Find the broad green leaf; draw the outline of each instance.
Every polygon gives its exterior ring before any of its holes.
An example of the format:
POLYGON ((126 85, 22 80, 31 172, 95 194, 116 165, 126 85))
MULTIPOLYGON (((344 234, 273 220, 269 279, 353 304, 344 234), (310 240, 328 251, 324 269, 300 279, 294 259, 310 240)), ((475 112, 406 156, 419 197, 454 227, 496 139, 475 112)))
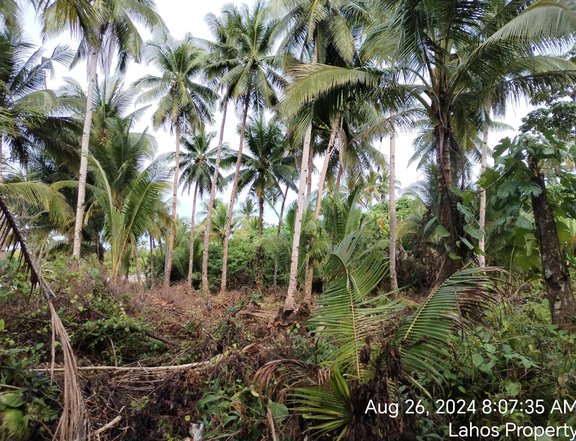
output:
POLYGON ((439 237, 440 238, 445 238, 450 236, 450 232, 442 225, 440 224, 436 226, 435 232, 439 237))
POLYGON ((476 368, 478 368, 484 364, 484 359, 480 354, 476 353, 475 352, 472 356, 472 360, 473 364, 476 368))
POLYGON ((526 184, 521 186, 521 191, 531 197, 535 197, 539 196, 542 192, 542 190, 540 186, 534 183, 528 183, 526 184))
POLYGON ((497 194, 498 197, 503 199, 513 195, 518 187, 518 183, 514 180, 508 180, 498 187, 497 194))
POLYGON ((24 398, 23 400, 22 394, 18 393, 5 393, 0 395, 0 402, 6 406, 14 408, 22 407, 25 403, 24 398))
POLYGON ((269 400, 268 403, 268 408, 269 408, 274 419, 274 420, 279 421, 289 416, 289 411, 286 405, 269 400))
POLYGON ((482 233, 478 227, 477 229, 474 225, 470 224, 468 224, 464 226, 464 230, 467 234, 475 239, 479 240, 483 237, 482 233))

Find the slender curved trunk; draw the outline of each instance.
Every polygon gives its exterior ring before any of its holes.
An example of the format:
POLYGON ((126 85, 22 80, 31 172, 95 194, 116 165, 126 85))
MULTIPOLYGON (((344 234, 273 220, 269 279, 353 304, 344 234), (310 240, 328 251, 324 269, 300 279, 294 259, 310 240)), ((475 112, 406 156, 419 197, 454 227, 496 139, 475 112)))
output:
POLYGON ((446 239, 446 244, 449 248, 449 252, 444 255, 441 268, 433 285, 433 289, 439 286, 449 277, 462 267, 466 251, 461 244, 460 237, 464 236, 464 225, 462 217, 457 208, 459 197, 452 190, 452 173, 450 155, 451 143, 455 142, 453 138, 449 115, 442 113, 437 103, 433 103, 434 120, 438 121, 434 129, 434 134, 436 146, 437 175, 438 189, 440 197, 440 204, 439 223, 451 234, 446 239))
POLYGON ((319 180, 318 184, 317 195, 314 214, 314 221, 318 218, 320 213, 322 196, 328 170, 329 165, 329 161, 334 149, 336 142, 335 143, 338 130, 340 123, 340 115, 338 115, 333 119, 331 130, 327 151, 324 159, 323 166, 319 180))
POLYGON ((340 190, 341 182, 342 177, 344 172, 346 160, 346 146, 344 142, 340 142, 339 149, 339 164, 336 181, 335 184, 335 189, 337 193, 340 190))
MULTIPOLYGON (((317 220, 320 213, 323 190, 327 174, 330 158, 334 148, 340 122, 340 115, 338 115, 333 119, 327 151, 325 156, 321 173, 318 184, 317 194, 313 220, 317 220)), ((314 265, 307 255, 306 271, 305 275, 304 292, 303 301, 310 303, 312 296, 312 290, 314 274, 314 265)))
POLYGON ((189 263, 187 281, 189 287, 192 287, 193 270, 194 260, 194 250, 195 228, 195 215, 197 198, 198 188, 198 182, 196 182, 194 191, 192 209, 191 217, 190 234, 189 257, 189 263))
MULTIPOLYGON (((223 111, 222 119, 216 156, 216 161, 212 181, 206 220, 205 227, 203 250, 202 269, 202 293, 208 300, 209 292, 208 269, 208 259, 212 211, 213 211, 218 178, 221 159, 221 155, 226 118, 228 105, 226 104, 223 111)), ((210 306, 209 301, 208 304, 210 306)))
POLYGON ((307 263, 306 267, 304 287, 303 302, 310 304, 312 300, 312 290, 314 275, 314 266, 312 260, 307 256, 307 263))
MULTIPOLYGON (((313 123, 311 118, 311 120, 304 137, 301 167, 299 180, 298 193, 291 257, 289 283, 283 310, 285 314, 296 309, 297 274, 298 272, 299 250, 303 216, 305 210, 304 203, 305 190, 307 189, 307 185, 308 175, 311 174, 311 165, 310 161, 312 138, 313 123)), ((318 63, 319 55, 318 32, 316 28, 313 33, 313 39, 314 43, 311 64, 314 65, 318 63)))
POLYGON ((86 109, 82 136, 79 175, 78 194, 76 212, 73 241, 73 251, 72 255, 73 261, 78 262, 80 258, 82 237, 82 231, 85 208, 85 199, 87 175, 89 145, 93 111, 93 99, 97 76, 98 48, 90 47, 88 53, 87 65, 88 75, 88 85, 86 97, 86 109))
MULTIPOLYGON (((279 221, 277 229, 277 234, 276 236, 278 240, 280 238, 282 223, 286 200, 289 189, 289 185, 286 185, 286 189, 283 196, 283 200, 281 205, 281 209, 279 215, 279 221)), ((278 264, 278 256, 275 252, 274 263, 273 286, 277 287, 278 264)))
MULTIPOLYGON (((485 248, 485 232, 486 214, 487 198, 485 189, 482 189, 480 195, 479 218, 479 225, 481 236, 479 240, 479 249, 478 260, 479 266, 483 267, 486 265, 485 248)), ((483 131, 481 165, 481 173, 485 172, 487 161, 488 140, 489 132, 488 125, 485 125, 483 131)))
POLYGON ((261 291, 263 287, 264 271, 263 267, 264 265, 264 249, 262 245, 263 231, 263 221, 264 201, 264 197, 260 196, 258 199, 259 210, 258 227, 258 233, 259 241, 256 252, 258 264, 257 262, 257 289, 261 291))
MULTIPOLYGON (((396 265, 396 243, 397 239, 396 224, 396 208, 395 185, 396 134, 395 129, 394 122, 393 120, 390 134, 389 157, 389 207, 390 229, 389 258, 389 267, 391 287, 392 291, 398 289, 396 265)), ((395 114, 391 114, 392 120, 395 116, 395 114)))
POLYGON ((155 277, 154 270, 155 272, 154 263, 154 239, 151 234, 149 237, 149 242, 150 248, 149 252, 150 264, 150 286, 153 287, 155 283, 155 277))
POLYGON ((225 231, 223 249, 223 260, 220 291, 225 294, 227 288, 228 249, 231 230, 232 220, 235 200, 238 187, 239 173, 242 159, 242 155, 245 133, 246 123, 249 106, 249 94, 247 93, 245 97, 243 113, 240 132, 240 138, 234 177, 233 185, 230 198, 225 231))
POLYGON ((134 241, 132 246, 133 250, 133 256, 137 281, 138 285, 141 285, 141 274, 140 267, 138 259, 137 245, 134 241))
POLYGON ((258 224, 258 236, 260 240, 262 240, 263 234, 263 220, 264 202, 264 197, 259 197, 258 200, 259 213, 258 224))
POLYGON ((284 312, 294 311, 296 307, 297 275, 298 270, 299 250, 301 232, 304 209, 304 196, 306 189, 306 184, 308 161, 308 157, 310 153, 310 147, 312 135, 312 125, 310 124, 307 129, 304 140, 303 147, 301 168, 299 180, 298 194, 292 248, 290 271, 289 284, 284 306, 284 312))
POLYGON ((570 332, 574 330, 576 310, 565 257, 560 244, 552 207, 547 194, 544 176, 536 159, 529 157, 528 162, 532 177, 532 182, 540 187, 541 193, 536 196, 532 194, 531 199, 540 251, 543 277, 546 288, 552 322, 560 328, 570 332))
POLYGON ((180 118, 177 118, 175 126, 175 134, 176 138, 175 151, 175 166, 172 193, 172 220, 169 239, 164 278, 164 287, 169 287, 170 283, 171 270, 173 257, 174 245, 176 231, 177 209, 177 197, 180 160, 179 156, 180 152, 180 138, 181 134, 180 123, 180 118))
POLYGON ((308 160, 307 179, 307 195, 311 195, 312 189, 312 182, 313 166, 314 150, 315 149, 311 148, 308 160))

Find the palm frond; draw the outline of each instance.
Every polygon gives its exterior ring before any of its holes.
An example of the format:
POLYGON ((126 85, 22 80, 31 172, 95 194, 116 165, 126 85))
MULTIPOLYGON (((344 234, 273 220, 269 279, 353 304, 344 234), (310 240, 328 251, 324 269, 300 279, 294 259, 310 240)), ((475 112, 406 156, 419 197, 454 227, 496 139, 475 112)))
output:
POLYGON ((308 429, 324 433, 338 431, 338 435, 334 438, 337 441, 342 440, 348 432, 350 422, 352 418, 352 407, 349 387, 341 373, 336 369, 331 372, 330 379, 326 387, 308 387, 296 389, 293 394, 294 399, 298 404, 296 410, 302 413, 303 418, 317 420, 321 421, 308 429))
POLYGON ((363 369, 360 354, 366 338, 376 333, 379 326, 390 317, 391 312, 395 310, 395 303, 386 301, 381 298, 372 299, 368 297, 385 275, 387 267, 380 247, 376 246, 359 253, 360 233, 356 232, 346 236, 328 257, 324 270, 328 280, 328 286, 319 302, 319 305, 310 321, 315 328, 317 334, 328 339, 336 348, 331 358, 341 368, 354 371, 357 378, 362 377, 363 369))
POLYGON ((16 204, 24 206, 28 208, 32 205, 36 207, 40 210, 46 211, 56 227, 62 227, 66 225, 72 217, 72 210, 63 195, 57 191, 57 188, 40 182, 15 182, 11 183, 0 184, 0 195, 4 200, 12 205, 16 204))
POLYGON ((377 74, 366 70, 358 70, 319 64, 314 65, 298 65, 293 67, 289 73, 297 80, 289 86, 286 93, 286 98, 282 104, 282 111, 285 116, 293 116, 299 112, 305 105, 325 94, 342 89, 349 86, 354 86, 357 91, 364 90, 368 93, 375 90, 379 86, 381 77, 377 74))
POLYGON ((448 343, 457 328, 464 328, 467 323, 480 321, 483 317, 485 309, 495 303, 499 297, 495 275, 503 271, 497 268, 488 268, 473 268, 465 269, 455 274, 445 281, 441 286, 434 290, 407 323, 400 328, 398 334, 398 342, 405 374, 410 376, 416 373, 424 373, 437 382, 442 383, 442 374, 449 366, 451 360, 448 343))

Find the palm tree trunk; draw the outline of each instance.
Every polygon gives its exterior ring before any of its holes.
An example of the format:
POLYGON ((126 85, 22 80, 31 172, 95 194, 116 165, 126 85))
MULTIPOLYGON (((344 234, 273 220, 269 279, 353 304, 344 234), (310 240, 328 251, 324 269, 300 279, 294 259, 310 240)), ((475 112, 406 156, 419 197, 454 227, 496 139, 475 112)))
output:
POLYGON ((86 108, 81 145, 78 193, 75 222, 73 242, 73 252, 72 257, 77 263, 80 258, 82 236, 82 231, 85 208, 85 198, 87 175, 89 145, 93 111, 93 99, 97 76, 98 49, 93 47, 89 47, 87 63, 88 77, 88 85, 86 99, 86 108))
POLYGON ((218 142, 214 172, 212 179, 210 195, 205 226, 202 267, 202 293, 208 300, 209 292, 208 269, 208 260, 209 244, 211 225, 211 218, 213 210, 219 172, 219 168, 221 159, 221 153, 228 105, 226 104, 223 111, 222 119, 218 142))
POLYGON ((221 292, 225 293, 227 289, 228 248, 231 231, 232 220, 235 200, 238 187, 239 175, 241 165, 246 123, 248 112, 250 99, 250 95, 246 93, 244 104, 243 114, 240 131, 240 138, 233 184, 228 210, 226 226, 224 234, 223 255, 223 260, 221 280, 221 292))
POLYGON ((341 142, 340 141, 339 158, 339 165, 335 186, 336 193, 340 190, 341 180, 344 172, 346 159, 346 148, 345 143, 341 142))
POLYGON ((319 216, 324 185, 326 180, 330 158, 334 149, 336 138, 338 132, 338 128, 340 124, 340 115, 337 115, 332 122, 332 126, 327 150, 324 160, 323 166, 319 180, 318 184, 316 204, 314 214, 314 220, 316 220, 319 216))
MULTIPOLYGON (((485 189, 482 189, 480 196, 479 219, 479 225, 481 236, 479 240, 479 249, 478 260, 479 266, 483 267, 486 265, 485 248, 485 235, 486 213, 486 208, 487 202, 485 189)), ((485 172, 487 161, 488 139, 489 131, 488 126, 486 123, 483 130, 483 133, 481 163, 481 173, 485 172)))
POLYGON ((263 281, 264 273, 263 275, 264 255, 264 249, 262 245, 263 229, 263 221, 264 201, 264 197, 260 196, 258 200, 259 209, 258 228, 258 233, 259 241, 256 252, 258 264, 257 271, 257 289, 262 291, 263 285, 263 281))
MULTIPOLYGON (((286 185, 286 189, 284 193, 283 200, 281 205, 281 209, 279 215, 279 219, 277 231, 277 239, 281 238, 280 237, 282 223, 286 200, 289 189, 289 185, 286 185)), ((275 253, 273 281, 273 286, 277 287, 278 264, 278 257, 277 253, 275 253)))
POLYGON ((312 139, 312 125, 310 124, 307 129, 304 140, 300 175, 299 182, 296 215, 295 220, 290 269, 289 284, 284 306, 284 311, 286 312, 295 310, 296 304, 297 278, 299 254, 299 249, 304 209, 304 195, 306 188, 306 182, 308 162, 308 157, 310 153, 310 147, 312 139))
POLYGON ((574 328, 574 318, 576 314, 576 310, 564 253, 561 248, 553 212, 547 193, 544 176, 536 159, 530 157, 528 161, 532 176, 532 182, 540 187, 541 193, 536 196, 532 194, 531 199, 540 251, 544 282, 546 286, 552 322, 560 328, 571 332, 574 328))
POLYGON ((150 233, 149 239, 150 251, 149 250, 150 266, 150 286, 153 287, 154 285, 155 280, 155 276, 154 271, 155 271, 154 264, 154 239, 150 233))
POLYGON ((164 286, 168 287, 170 283, 171 270, 173 257, 174 245, 176 231, 177 209, 177 196, 178 186, 179 168, 180 138, 181 134, 180 123, 180 118, 177 118, 175 125, 175 135, 176 139, 175 150, 175 165, 172 192, 172 220, 169 239, 164 280, 164 286))
POLYGON ((134 242, 132 247, 133 249, 133 256, 138 285, 141 285, 141 273, 138 259, 137 246, 136 242, 134 242))
POLYGON ((196 182, 194 191, 192 209, 191 217, 190 234, 189 257, 189 264, 187 281, 189 287, 192 287, 193 270, 194 258, 194 250, 195 228, 195 215, 197 198, 198 188, 198 182, 196 182))
POLYGON ((303 302, 310 304, 312 300, 312 290, 314 275, 314 266, 312 261, 308 255, 307 257, 304 287, 303 302))
POLYGON ((451 254, 455 254, 457 258, 453 258, 449 255, 445 255, 440 269, 435 282, 434 281, 433 289, 439 286, 449 277, 461 268, 465 257, 465 250, 459 245, 461 237, 465 235, 463 229, 464 225, 462 217, 457 209, 458 197, 452 190, 452 178, 450 152, 451 142, 454 142, 450 126, 449 117, 438 113, 435 119, 442 122, 435 125, 434 132, 436 147, 437 176, 439 195, 440 193, 440 207, 439 220, 442 225, 449 231, 450 235, 447 239, 447 244, 451 250, 451 254))
MULTIPOLYGON (((311 119, 304 138, 301 168, 300 173, 294 231, 292 247, 289 284, 284 306, 284 314, 295 310, 296 306, 297 277, 298 269, 300 239, 302 226, 303 216, 305 210, 304 203, 304 193, 307 183, 311 184, 311 179, 307 177, 311 174, 312 164, 310 160, 310 156, 314 148, 311 148, 313 123, 311 119)), ((313 33, 313 51, 311 63, 313 65, 318 64, 319 54, 318 30, 316 28, 313 33)))
POLYGON ((313 165, 314 151, 311 147, 308 160, 307 181, 307 195, 310 195, 312 191, 312 183, 313 165))
MULTIPOLYGON (((324 159, 323 166, 319 180, 318 185, 316 201, 313 219, 317 220, 320 212, 323 190, 327 174, 330 159, 334 147, 340 121, 340 116, 338 115, 333 120, 327 151, 324 159)), ((306 262, 306 267, 304 289, 304 293, 303 298, 304 302, 310 303, 312 296, 312 290, 314 274, 314 266, 312 261, 307 255, 306 262)))
POLYGON ((262 196, 258 198, 259 215, 258 222, 258 236, 260 240, 262 240, 263 232, 263 222, 264 200, 264 196, 263 198, 262 196))
MULTIPOLYGON (((395 185, 396 134, 395 131, 394 122, 393 120, 390 134, 389 169, 389 202, 390 232, 389 255, 389 266, 391 286, 392 290, 398 289, 396 265, 396 238, 397 234, 396 229, 396 208, 395 185)), ((390 116, 394 118, 394 113, 390 116)))

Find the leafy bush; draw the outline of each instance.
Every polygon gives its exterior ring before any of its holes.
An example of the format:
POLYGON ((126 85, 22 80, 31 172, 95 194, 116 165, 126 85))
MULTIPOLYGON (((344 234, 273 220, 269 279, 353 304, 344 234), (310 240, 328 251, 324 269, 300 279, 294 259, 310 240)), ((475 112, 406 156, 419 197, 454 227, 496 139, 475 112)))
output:
POLYGON ((8 330, 4 329, 5 323, 0 319, 0 441, 21 441, 39 438, 43 434, 49 433, 48 426, 58 418, 58 390, 55 386, 50 384, 46 376, 30 371, 32 367, 37 366, 39 361, 44 357, 46 351, 43 344, 39 344, 23 346, 16 343, 8 330))

